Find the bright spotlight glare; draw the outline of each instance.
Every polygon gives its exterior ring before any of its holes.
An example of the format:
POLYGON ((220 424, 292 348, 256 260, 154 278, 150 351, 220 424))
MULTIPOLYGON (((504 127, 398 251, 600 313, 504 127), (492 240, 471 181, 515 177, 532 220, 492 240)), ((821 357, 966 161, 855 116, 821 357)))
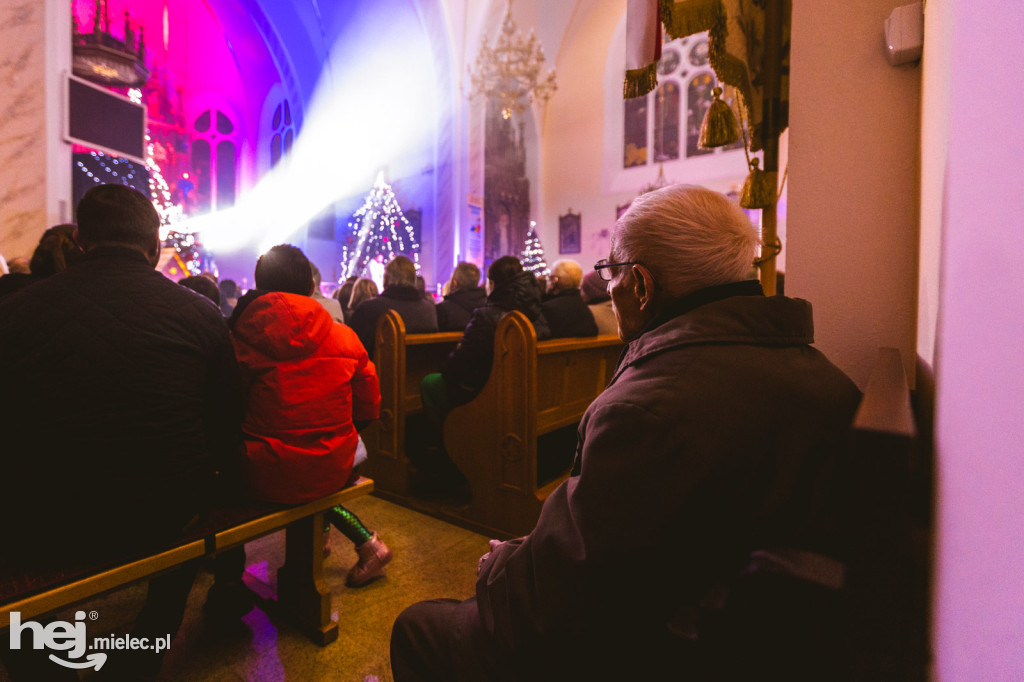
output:
POLYGON ((335 58, 331 69, 325 69, 309 106, 304 125, 290 152, 230 209, 188 219, 186 230, 201 233, 203 245, 213 251, 231 251, 254 241, 262 252, 286 239, 336 200, 370 189, 377 171, 419 148, 426 142, 435 122, 435 80, 430 61, 418 52, 405 58, 400 53, 402 44, 378 39, 367 42, 358 53, 360 59, 351 59, 353 45, 346 45, 345 59, 335 58))

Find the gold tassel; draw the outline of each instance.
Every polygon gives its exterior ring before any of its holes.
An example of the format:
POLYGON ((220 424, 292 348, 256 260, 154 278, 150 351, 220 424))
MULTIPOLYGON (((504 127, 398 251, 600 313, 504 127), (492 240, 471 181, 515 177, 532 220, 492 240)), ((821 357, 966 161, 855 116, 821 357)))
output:
POLYGON ((750 172, 744 184, 740 200, 740 206, 747 209, 763 209, 772 207, 774 203, 774 184, 773 179, 774 175, 759 168, 759 159, 755 158, 750 161, 750 172))
POLYGON ((716 86, 713 90, 714 99, 707 111, 700 130, 699 141, 699 147, 706 149, 724 146, 734 143, 739 139, 739 132, 736 118, 730 106, 721 98, 722 88, 716 86))
POLYGON ((657 86, 657 61, 644 67, 626 71, 624 83, 623 95, 625 99, 633 98, 645 95, 654 90, 657 86))

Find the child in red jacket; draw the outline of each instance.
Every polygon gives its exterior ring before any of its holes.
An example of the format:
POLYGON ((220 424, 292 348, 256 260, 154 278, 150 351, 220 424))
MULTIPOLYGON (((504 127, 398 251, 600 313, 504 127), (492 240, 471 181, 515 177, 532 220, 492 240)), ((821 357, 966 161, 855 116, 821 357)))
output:
MULTIPOLYGON (((256 289, 239 300, 229 323, 246 397, 246 415, 242 425, 245 445, 244 473, 249 494, 259 500, 290 504, 307 502, 340 489, 349 483, 359 438, 357 430, 378 417, 380 398, 376 369, 353 330, 337 322, 312 296, 313 278, 310 263, 299 248, 279 244, 259 258, 255 272, 256 289)), ((380 576, 393 555, 376 534, 368 530, 352 512, 340 506, 328 511, 325 517, 355 544, 360 559, 347 576, 348 586, 359 587, 380 576)))

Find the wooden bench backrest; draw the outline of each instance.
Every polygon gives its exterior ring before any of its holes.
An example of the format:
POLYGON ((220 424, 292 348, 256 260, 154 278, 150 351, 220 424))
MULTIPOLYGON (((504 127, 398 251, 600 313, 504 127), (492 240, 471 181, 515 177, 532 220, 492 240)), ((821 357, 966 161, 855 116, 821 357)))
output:
POLYGON ((375 450, 378 454, 398 460, 403 452, 405 437, 405 416, 417 413, 422 410, 420 382, 428 374, 439 371, 444 360, 462 337, 462 332, 449 332, 425 334, 406 334, 404 322, 395 310, 387 310, 377 324, 374 361, 380 382, 381 400, 380 420, 376 435, 375 450))
POLYGON ((479 515, 485 524, 515 533, 522 528, 529 529, 536 520, 539 504, 515 512, 511 500, 500 501, 491 490, 537 501, 548 494, 558 482, 539 490, 537 483, 537 436, 577 422, 590 403, 604 388, 611 376, 622 344, 617 337, 566 338, 538 342, 532 324, 521 312, 513 311, 503 317, 496 328, 492 369, 487 383, 481 393, 468 404, 453 410, 445 424, 445 440, 450 455, 470 481, 474 491, 470 513, 479 515))
POLYGON ((852 508, 855 533, 848 578, 852 610, 851 632, 853 639, 855 679, 874 680, 923 680, 925 672, 918 653, 913 650, 923 644, 927 627, 924 604, 920 603, 926 596, 922 563, 928 560, 916 554, 910 511, 910 470, 912 454, 917 438, 917 427, 904 367, 898 349, 881 348, 854 420, 852 432, 852 508))

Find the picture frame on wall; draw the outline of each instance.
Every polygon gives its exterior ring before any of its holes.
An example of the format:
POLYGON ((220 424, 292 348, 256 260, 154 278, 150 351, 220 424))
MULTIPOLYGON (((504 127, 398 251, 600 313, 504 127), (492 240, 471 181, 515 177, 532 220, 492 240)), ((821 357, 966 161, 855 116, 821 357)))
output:
POLYGON ((581 214, 572 212, 571 207, 565 215, 559 215, 559 253, 564 254, 577 254, 581 252, 581 214))

